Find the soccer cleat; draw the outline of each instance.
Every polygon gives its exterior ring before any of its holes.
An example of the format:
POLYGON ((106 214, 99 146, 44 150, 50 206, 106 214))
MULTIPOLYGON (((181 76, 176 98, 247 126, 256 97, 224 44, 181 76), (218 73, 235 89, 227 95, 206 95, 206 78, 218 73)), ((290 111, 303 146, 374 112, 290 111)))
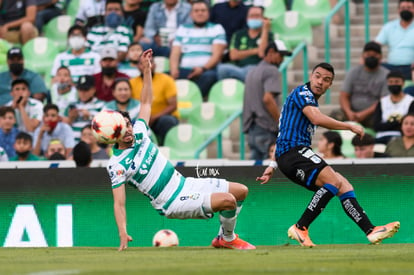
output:
POLYGON ((213 239, 211 245, 215 248, 222 248, 221 244, 220 243, 221 236, 219 235, 213 239))
POLYGON ((239 238, 239 237, 236 233, 236 238, 233 240, 229 242, 224 240, 222 237, 216 237, 212 242, 212 246, 218 248, 227 248, 231 249, 246 250, 255 249, 257 248, 253 245, 239 238))
POLYGON ((400 227, 400 222, 396 221, 398 222, 393 222, 383 226, 378 226, 374 227, 371 233, 367 235, 368 240, 373 244, 377 244, 381 243, 381 241, 387 238, 391 238, 397 232, 400 227))
POLYGON ((299 242, 301 246, 312 247, 316 246, 311 240, 308 233, 308 231, 305 227, 305 230, 300 230, 296 225, 292 225, 288 230, 288 237, 295 240, 299 242))

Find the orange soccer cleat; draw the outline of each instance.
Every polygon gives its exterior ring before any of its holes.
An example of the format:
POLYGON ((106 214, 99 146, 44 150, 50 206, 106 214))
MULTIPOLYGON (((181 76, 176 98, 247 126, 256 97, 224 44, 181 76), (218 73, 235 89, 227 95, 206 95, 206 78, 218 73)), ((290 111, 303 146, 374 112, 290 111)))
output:
POLYGON ((288 230, 288 237, 295 240, 299 242, 301 246, 312 247, 316 246, 311 240, 309 236, 308 229, 305 228, 305 230, 300 230, 296 225, 292 225, 288 230))
POLYGON ((224 240, 221 236, 217 236, 217 237, 213 239, 212 244, 213 247, 218 248, 226 248, 233 249, 246 250, 255 249, 257 248, 253 245, 239 238, 239 237, 236 233, 236 238, 233 240, 229 242, 224 240))
POLYGON ((379 244, 384 239, 393 237, 393 235, 397 232, 400 227, 400 222, 396 221, 398 222, 393 222, 383 226, 375 226, 371 233, 367 235, 368 240, 373 244, 379 244))

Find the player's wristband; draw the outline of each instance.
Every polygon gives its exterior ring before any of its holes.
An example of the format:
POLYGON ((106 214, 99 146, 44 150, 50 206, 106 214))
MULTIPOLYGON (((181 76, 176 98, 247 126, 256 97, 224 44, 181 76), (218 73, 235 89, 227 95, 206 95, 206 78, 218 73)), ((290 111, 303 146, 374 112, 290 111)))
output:
POLYGON ((278 166, 276 162, 277 161, 272 161, 269 163, 269 167, 272 167, 274 171, 275 170, 276 170, 278 166))

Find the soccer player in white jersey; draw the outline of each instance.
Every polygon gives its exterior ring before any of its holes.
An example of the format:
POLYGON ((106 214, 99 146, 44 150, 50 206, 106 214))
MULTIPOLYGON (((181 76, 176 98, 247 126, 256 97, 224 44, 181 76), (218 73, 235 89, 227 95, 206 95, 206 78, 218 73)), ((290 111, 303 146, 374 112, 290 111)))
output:
POLYGON ((152 50, 150 49, 143 53, 139 61, 143 63, 143 89, 141 95, 141 107, 139 116, 133 127, 128 112, 119 112, 124 116, 127 123, 127 131, 120 141, 114 147, 114 153, 108 163, 107 169, 111 179, 114 201, 114 213, 119 232, 120 240, 119 250, 125 250, 132 239, 127 232, 125 202, 126 204, 125 185, 128 183, 150 198, 152 206, 161 214, 168 218, 185 219, 205 219, 212 218, 214 212, 219 212, 221 224, 219 234, 212 242, 213 246, 217 248, 246 249, 256 249, 253 245, 241 239, 234 232, 237 216, 241 208, 242 203, 247 196, 248 190, 245 185, 216 178, 186 178, 180 174, 166 158, 160 154, 156 145, 152 143, 148 135, 148 123, 150 118, 152 101, 152 87, 151 64, 152 50))

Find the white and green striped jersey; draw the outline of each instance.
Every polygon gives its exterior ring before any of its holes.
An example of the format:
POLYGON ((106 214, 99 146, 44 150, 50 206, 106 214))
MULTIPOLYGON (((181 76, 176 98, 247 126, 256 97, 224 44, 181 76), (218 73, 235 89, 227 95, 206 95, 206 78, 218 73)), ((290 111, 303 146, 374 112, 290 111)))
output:
POLYGON ((76 109, 81 110, 86 110, 89 112, 90 116, 86 118, 80 115, 78 117, 72 124, 72 129, 74 133, 75 141, 79 143, 82 128, 87 125, 90 124, 94 116, 101 111, 105 104, 105 102, 100 100, 95 97, 94 98, 86 103, 80 102, 80 101, 70 104, 69 106, 65 111, 64 115, 67 117, 69 112, 69 110, 72 106, 70 105, 73 105, 76 109))
POLYGON ((227 44, 226 39, 225 30, 220 24, 216 24, 209 22, 205 27, 201 28, 196 27, 193 23, 180 25, 176 32, 173 46, 181 46, 181 59, 180 68, 188 68, 201 67, 205 65, 211 57, 213 44, 227 44))
POLYGON ((76 82, 80 76, 87 75, 91 75, 96 74, 101 72, 100 57, 98 53, 91 51, 88 48, 85 52, 79 55, 75 55, 69 50, 61 53, 56 56, 51 72, 51 76, 54 77, 56 74, 59 67, 64 66, 69 68, 71 75, 73 81, 76 82))
POLYGON ((111 181, 113 189, 127 183, 133 186, 148 197, 149 197, 154 208, 160 212, 164 212, 179 194, 184 184, 185 179, 163 155, 159 151, 156 145, 152 143, 148 135, 149 128, 144 120, 140 119, 135 122, 134 128, 135 141, 133 145, 129 148, 122 150, 117 149, 117 145, 114 146, 112 156, 108 162, 107 168, 111 181))
POLYGON ((133 35, 133 31, 128 27, 124 25, 119 25, 116 29, 112 29, 105 25, 93 26, 87 36, 88 43, 91 45, 91 49, 96 52, 100 52, 103 47, 107 45, 111 45, 116 48, 120 52, 127 52, 129 44, 132 42, 133 35))

